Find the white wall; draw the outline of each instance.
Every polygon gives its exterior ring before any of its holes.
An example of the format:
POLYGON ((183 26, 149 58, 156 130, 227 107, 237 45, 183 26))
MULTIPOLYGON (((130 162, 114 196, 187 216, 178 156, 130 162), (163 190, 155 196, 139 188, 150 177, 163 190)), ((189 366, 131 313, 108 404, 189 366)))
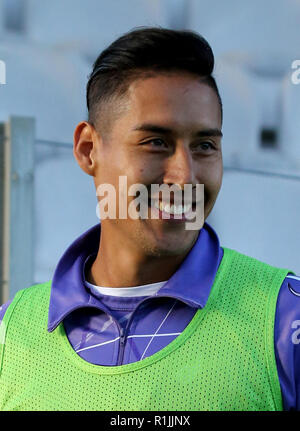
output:
POLYGON ((190 13, 189 28, 193 29, 204 35, 214 47, 214 51, 218 56, 228 52, 234 52, 258 54, 267 61, 273 56, 279 60, 286 58, 286 55, 299 56, 299 39, 300 5, 298 0, 229 0, 225 1, 219 0, 189 0, 190 6, 190 13))
MULTIPOLYGON (((282 83, 282 113, 281 134, 281 138, 286 156, 292 166, 300 172, 300 83, 296 85, 292 83, 289 72, 285 77, 282 83)), ((298 58, 300 61, 300 43, 299 46, 299 54, 298 58)))
POLYGON ((6 85, 1 86, 0 121, 5 121, 9 115, 31 116, 36 118, 37 138, 42 139, 55 140, 65 142, 71 142, 74 128, 77 122, 86 118, 85 95, 86 78, 91 69, 86 62, 77 55, 61 49, 46 48, 41 45, 15 40, 4 40, 0 46, 0 57, 6 64, 6 85))
POLYGON ((214 209, 208 221, 216 230, 219 235, 221 245, 229 247, 273 265, 290 269, 300 275, 300 255, 299 251, 300 237, 299 221, 300 217, 300 181, 263 177, 236 172, 225 172, 222 187, 214 209))
POLYGON ((97 198, 92 177, 84 173, 79 167, 73 156, 72 149, 52 147, 40 144, 36 148, 35 191, 35 270, 34 279, 36 283, 51 279, 53 271, 59 259, 70 244, 87 229, 100 222, 96 215, 97 198))
POLYGON ((108 1, 98 0, 54 0, 48 1, 46 7, 44 1, 36 0, 28 0, 27 21, 28 37, 33 41, 47 45, 56 46, 65 46, 96 57, 104 47, 117 37, 136 26, 149 25, 160 25, 164 26, 168 25, 166 12, 162 1, 156 0, 112 0, 108 1))

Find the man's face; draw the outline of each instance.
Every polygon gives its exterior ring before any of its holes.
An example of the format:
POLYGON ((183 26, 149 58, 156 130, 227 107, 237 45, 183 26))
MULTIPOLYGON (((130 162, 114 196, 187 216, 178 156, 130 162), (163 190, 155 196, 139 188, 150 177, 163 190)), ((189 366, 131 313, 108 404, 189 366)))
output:
MULTIPOLYGON (((222 165, 221 138, 218 133, 221 129, 221 108, 216 94, 213 89, 191 74, 160 74, 132 82, 124 99, 124 111, 113 121, 109 132, 103 138, 95 153, 97 167, 94 178, 96 188, 101 184, 113 184, 118 198, 119 176, 126 176, 128 189, 132 184, 140 183, 145 185, 151 195, 151 184, 176 184, 183 188, 186 183, 195 188, 196 184, 204 184, 204 219, 206 219, 213 207, 221 186, 223 169, 222 165)), ((200 230, 186 230, 184 222, 161 219, 103 219, 101 224, 107 238, 124 246, 134 247, 146 256, 169 256, 180 255, 189 251, 197 239, 200 230)), ((131 201, 136 197, 128 197, 128 207, 131 201)), ((117 218, 119 206, 117 201, 117 218)), ((101 126, 98 131, 101 137, 101 126)))

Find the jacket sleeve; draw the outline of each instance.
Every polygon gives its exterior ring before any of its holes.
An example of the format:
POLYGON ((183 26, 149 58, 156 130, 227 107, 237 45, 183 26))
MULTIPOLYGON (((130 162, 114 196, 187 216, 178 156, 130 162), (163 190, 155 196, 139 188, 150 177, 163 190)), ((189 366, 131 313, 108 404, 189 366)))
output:
POLYGON ((292 275, 288 275, 285 279, 282 285, 278 296, 275 320, 274 337, 276 362, 283 400, 284 410, 300 410, 300 277, 292 275))
POLYGON ((12 301, 13 300, 10 300, 8 301, 4 304, 1 306, 0 307, 0 324, 3 319, 5 313, 8 307, 12 301))

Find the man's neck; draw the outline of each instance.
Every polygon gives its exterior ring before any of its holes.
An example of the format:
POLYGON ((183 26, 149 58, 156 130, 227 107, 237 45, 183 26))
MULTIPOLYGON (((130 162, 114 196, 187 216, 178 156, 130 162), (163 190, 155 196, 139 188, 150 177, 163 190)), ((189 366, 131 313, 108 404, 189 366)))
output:
POLYGON ((123 244, 119 237, 118 246, 111 240, 107 242, 103 231, 101 233, 99 249, 95 260, 87 271, 86 276, 87 281, 97 286, 112 287, 137 286, 159 282, 167 280, 176 272, 188 253, 188 251, 183 255, 161 256, 153 256, 145 255, 143 250, 130 247, 129 244, 123 244))

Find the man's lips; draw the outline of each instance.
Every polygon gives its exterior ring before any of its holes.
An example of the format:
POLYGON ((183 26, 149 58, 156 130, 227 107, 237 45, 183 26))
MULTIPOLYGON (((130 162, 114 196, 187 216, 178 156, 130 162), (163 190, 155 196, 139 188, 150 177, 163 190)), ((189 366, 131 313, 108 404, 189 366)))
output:
POLYGON ((178 223, 189 221, 195 217, 196 201, 193 201, 192 204, 178 204, 176 205, 172 204, 172 198, 170 201, 158 200, 153 199, 153 200, 149 199, 148 203, 148 207, 151 212, 151 218, 158 219, 162 219, 167 222, 178 223))
POLYGON ((154 216, 154 219, 162 219, 166 221, 167 222, 174 222, 181 223, 189 220, 189 215, 193 213, 193 210, 191 205, 183 206, 182 205, 178 212, 174 211, 174 207, 172 210, 171 207, 173 206, 168 204, 168 209, 166 209, 160 205, 158 209, 157 206, 159 205, 153 205, 149 206, 149 210, 151 211, 151 215, 154 216))
POLYGON ((196 200, 190 201, 191 200, 187 201, 183 200, 175 203, 174 199, 165 200, 153 198, 149 198, 148 201, 149 205, 150 205, 156 202, 161 203, 164 205, 168 204, 171 205, 177 205, 175 206, 182 205, 197 205, 195 204, 202 202, 200 201, 194 201, 196 200))
MULTIPOLYGON (((183 211, 183 214, 187 212, 193 211, 193 213, 196 209, 198 204, 200 204, 200 201, 193 201, 183 202, 175 204, 174 203, 174 199, 170 199, 169 201, 165 201, 161 199, 159 200, 153 199, 149 199, 148 202, 148 207, 150 208, 154 208, 158 209, 160 213, 166 213, 164 212, 162 207, 166 206, 164 205, 169 205, 171 208, 173 204, 177 209, 180 205, 182 209, 185 207, 186 211, 183 211), (158 207, 160 208, 155 208, 158 207)), ((168 212, 167 213, 173 216, 173 214, 168 212)))

